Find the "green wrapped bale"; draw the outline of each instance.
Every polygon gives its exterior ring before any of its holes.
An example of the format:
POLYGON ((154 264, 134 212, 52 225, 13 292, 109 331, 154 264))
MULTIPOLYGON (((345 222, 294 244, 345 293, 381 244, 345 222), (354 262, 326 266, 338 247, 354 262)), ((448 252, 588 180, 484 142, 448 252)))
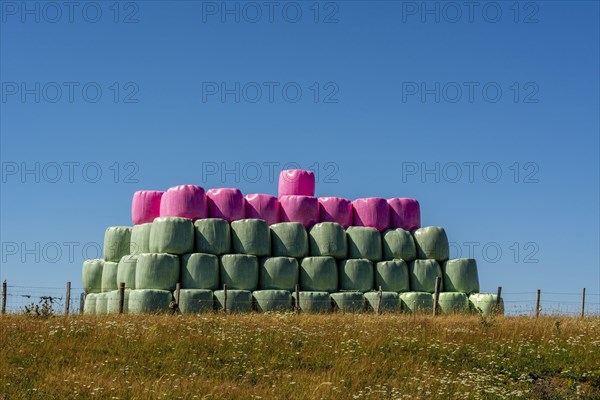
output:
POLYGON ((180 282, 183 288, 188 289, 196 289, 217 290, 219 287, 219 260, 216 255, 203 253, 190 253, 182 256, 181 259, 180 282))
POLYGON ((271 235, 271 256, 278 256, 300 258, 304 257, 308 255, 308 236, 304 225, 298 222, 284 222, 271 225, 270 227, 271 235))
POLYGON ((96 299, 95 314, 98 315, 106 315, 108 310, 108 293, 104 292, 102 293, 97 293, 96 295, 96 299))
POLYGON ((207 218, 194 221, 195 237, 195 251, 199 253, 204 253, 213 254, 218 256, 230 253, 231 249, 231 232, 229 223, 226 220, 218 218, 207 218))
POLYGON ((406 292, 410 290, 410 282, 408 266, 404 260, 400 259, 396 259, 394 260, 378 262, 375 266, 375 289, 379 289, 380 286, 383 291, 398 292, 406 292))
POLYGON ((373 292, 368 292, 364 294, 364 298, 365 298, 368 309, 374 312, 380 311, 381 312, 396 312, 401 310, 401 305, 399 296, 397 292, 384 291, 380 292, 377 291, 373 292))
POLYGON ((420 259, 434 259, 440 263, 449 259, 449 242, 444 227, 429 226, 427 227, 423 227, 413 231, 413 236, 417 252, 417 257, 420 259))
POLYGON ((468 297, 465 293, 453 292, 440 292, 438 300, 438 308, 442 314, 465 314, 469 312, 469 302, 468 297))
POLYGON ((117 279, 118 267, 118 262, 105 261, 102 272, 102 292, 109 292, 118 289, 117 279))
POLYGON ((83 263, 82 272, 82 283, 85 294, 94 293, 98 293, 102 292, 102 276, 104 264, 104 260, 98 259, 93 259, 89 260, 85 260, 83 263))
POLYGON ((227 300, 225 304, 225 295, 224 290, 219 290, 214 292, 215 307, 219 310, 224 310, 225 305, 227 313, 243 313, 252 311, 252 307, 253 301, 252 296, 252 292, 247 290, 227 290, 227 300))
POLYGON ((150 236, 152 227, 152 223, 146 223, 142 224, 133 226, 131 231, 130 250, 130 254, 135 255, 135 254, 148 253, 150 252, 150 236))
POLYGON ((257 311, 261 312, 290 311, 292 308, 292 296, 290 292, 286 290, 259 290, 253 292, 253 296, 257 311))
POLYGON ((172 291, 175 290, 176 285, 179 281, 180 265, 178 256, 170 254, 158 253, 145 253, 138 255, 135 278, 135 285, 136 289, 152 289, 172 291))
POLYGON ((310 254, 312 256, 330 256, 339 259, 345 259, 347 256, 347 245, 346 232, 340 224, 333 222, 322 222, 313 226, 308 233, 310 254))
POLYGON ((187 253, 192 253, 194 248, 194 225, 190 219, 177 217, 159 217, 153 221, 150 236, 150 253, 166 253, 180 255, 187 253))
POLYGON ((474 293, 478 293, 480 289, 479 283, 478 270, 476 260, 465 258, 444 261, 441 266, 443 275, 444 289, 447 292, 459 292, 469 294, 474 293))
POLYGON ((374 262, 382 261, 382 245, 380 232, 375 228, 356 226, 352 226, 346 229, 348 250, 348 258, 353 259, 367 259, 374 262))
POLYGON ((84 305, 84 314, 87 315, 94 315, 96 312, 96 304, 98 293, 90 293, 85 296, 84 305))
POLYGON ((110 227, 106 229, 104 239, 104 261, 118 262, 122 256, 130 254, 131 227, 121 226, 116 226, 114 227, 110 227))
POLYGON ((260 260, 259 279, 259 288, 262 290, 283 290, 294 291, 296 286, 299 282, 299 267, 298 262, 295 258, 287 257, 267 257, 260 260))
POLYGON ((337 293, 332 293, 330 296, 336 309, 337 309, 343 312, 360 312, 365 311, 365 301, 364 297, 362 293, 352 292, 341 292, 337 293))
POLYGON ((195 314, 213 311, 213 290, 197 289, 180 289, 179 308, 182 314, 195 314))
POLYGON ((263 219, 243 219, 241 220, 233 221, 230 226, 231 228, 231 240, 233 253, 246 254, 257 256, 269 256, 271 251, 271 235, 269 225, 263 219))
POLYGON ((228 289, 254 291, 258 288, 258 279, 259 273, 258 260, 256 256, 240 254, 228 254, 220 257, 220 279, 221 285, 227 285, 228 289))
POLYGON ((173 297, 171 292, 167 290, 145 289, 136 289, 130 291, 128 303, 128 311, 132 314, 152 314, 165 313, 170 311, 170 305, 173 300, 173 297))
POLYGON ((335 259, 332 257, 306 257, 302 259, 300 266, 300 290, 305 291, 313 291, 334 292, 338 290, 338 268, 335 259))
POLYGON ((137 255, 129 255, 122 257, 118 264, 116 281, 117 279, 117 290, 120 283, 125 283, 125 289, 135 289, 135 277, 137 262, 137 255))
MULTIPOLYGON (((332 311, 332 302, 330 297, 329 292, 317 291, 299 291, 299 305, 300 309, 304 312, 311 313, 324 313, 332 311)), ((296 293, 292 293, 292 297, 295 304, 296 293)))
MULTIPOLYGON (((435 290, 435 282, 437 277, 442 277, 442 271, 437 261, 430 259, 423 260, 418 259, 413 261, 409 265, 409 269, 410 285, 411 291, 416 291, 433 293, 435 290)), ((443 278, 440 287, 440 292, 444 290, 443 278)))
MULTIPOLYGON (((119 314, 119 294, 118 296, 119 291, 115 290, 107 293, 107 314, 119 314)), ((128 309, 129 295, 132 290, 125 290, 124 295, 123 312, 128 314, 128 309)))
POLYGON ((433 294, 426 292, 418 292, 414 291, 412 292, 404 292, 399 294, 400 299, 402 308, 405 311, 413 313, 427 313, 432 312, 433 308, 433 294))
POLYGON ((469 296, 470 307, 473 311, 485 316, 496 314, 503 315, 504 313, 504 303, 501 297, 497 308, 497 294, 478 293, 474 293, 469 296))
POLYGON ((414 260, 417 256, 416 246, 412 235, 407 231, 400 228, 392 229, 385 231, 382 235, 382 241, 383 259, 385 260, 402 259, 407 262, 414 260))
POLYGON ((340 261, 338 274, 339 278, 339 289, 365 292, 373 290, 374 286, 374 280, 373 265, 369 260, 363 259, 349 259, 340 261))

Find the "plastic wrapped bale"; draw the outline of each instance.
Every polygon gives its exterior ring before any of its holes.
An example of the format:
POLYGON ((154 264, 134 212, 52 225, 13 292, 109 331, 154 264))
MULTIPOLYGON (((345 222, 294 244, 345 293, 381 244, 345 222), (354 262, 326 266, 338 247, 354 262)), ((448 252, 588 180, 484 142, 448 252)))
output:
POLYGON ((368 260, 364 259, 349 259, 340 261, 338 274, 339 278, 339 289, 365 292, 373 290, 374 286, 373 264, 368 260))
POLYGON ((429 226, 427 227, 419 228, 412 233, 415 242, 417 253, 417 257, 420 259, 434 259, 439 262, 447 261, 449 257, 449 242, 445 231, 442 227, 429 226))
POLYGON ((160 211, 161 199, 164 193, 163 191, 136 191, 133 196, 132 203, 132 221, 134 225, 149 223, 153 222, 154 219, 160 216, 160 211))
MULTIPOLYGON (((425 260, 413 260, 409 265, 410 289, 413 291, 417 291, 433 293, 435 290, 435 282, 437 277, 442 277, 442 271, 437 261, 430 259, 425 260)), ((443 278, 440 287, 440 292, 444 290, 443 278)))
POLYGON ((497 294, 477 293, 473 293, 469 297, 470 308, 474 311, 485 316, 491 315, 495 313, 502 315, 504 314, 504 303, 501 297, 499 303, 497 307, 497 294))
POLYGON ((104 260, 107 261, 118 262, 122 256, 130 254, 130 249, 131 227, 117 226, 115 227, 110 227, 106 229, 104 239, 104 260))
POLYGON ((394 292, 384 291, 380 292, 376 291, 374 292, 368 292, 364 294, 364 298, 365 298, 368 309, 374 312, 380 311, 381 312, 396 312, 401 310, 401 305, 398 293, 394 292))
POLYGON ((280 222, 280 209, 279 200, 274 196, 266 194, 250 194, 245 196, 245 217, 249 219, 252 218, 265 220, 268 225, 271 225, 280 222))
POLYGON ((253 296, 257 311, 263 312, 284 311, 289 311, 292 307, 292 296, 289 290, 259 290, 253 292, 253 296))
POLYGON ((229 253, 231 250, 231 236, 230 225, 226 220, 217 218, 207 218, 209 219, 198 220, 194 222, 195 234, 195 251, 199 253, 207 253, 217 255, 221 255, 229 253))
POLYGON ((268 256, 271 252, 271 236, 268 224, 264 220, 256 219, 243 219, 231 223, 231 235, 232 249, 233 253, 248 254, 258 256, 268 256))
POLYGON ((227 299, 225 303, 225 290, 219 290, 214 292, 215 307, 219 310, 224 310, 226 304, 226 311, 230 313, 234 313, 251 312, 253 301, 252 296, 252 292, 247 290, 227 290, 227 299))
POLYGON ((271 225, 270 227, 271 235, 271 256, 279 256, 301 258, 308 255, 308 236, 305 227, 301 224, 297 222, 288 222, 271 225))
POLYGON ((118 263, 116 262, 105 261, 102 272, 102 292, 109 292, 117 289, 118 287, 117 279, 118 267, 118 263))
POLYGON ((343 312, 360 312, 365 311, 365 301, 364 297, 362 293, 354 292, 341 292, 337 293, 332 293, 330 296, 336 309, 337 309, 343 312))
POLYGON ((375 266, 375 285, 374 289, 378 290, 380 286, 383 291, 398 292, 406 292, 410 290, 410 282, 408 266, 404 260, 399 259, 395 260, 378 262, 375 266))
POLYGON ((280 204, 281 222, 298 222, 308 228, 319 222, 319 204, 316 197, 304 196, 283 196, 279 198, 280 204))
POLYGON ((390 228, 393 229, 399 228, 410 231, 420 228, 421 219, 420 214, 420 207, 419 203, 416 199, 408 198, 392 198, 387 201, 390 209, 390 228))
POLYGON ((179 308, 182 314, 193 314, 213 311, 213 291, 201 289, 180 289, 179 308))
POLYGON ((433 294, 426 292, 422 292, 415 291, 409 292, 400 293, 399 296, 403 310, 408 312, 417 313, 430 313, 433 309, 433 294))
POLYGON ((183 288, 188 289, 200 289, 215 290, 219 288, 219 260, 216 255, 201 253, 191 253, 181 256, 180 282, 183 288))
POLYGON ((96 302, 98 294, 99 293, 90 293, 85 296, 84 305, 84 314, 87 315, 94 315, 96 312, 96 302))
POLYGON ((372 197, 374 198, 369 198, 357 199, 352 202, 353 208, 353 226, 361 226, 374 228, 381 232, 385 231, 389 226, 389 206, 386 200, 382 198, 372 197))
POLYGON ((192 221, 189 219, 177 217, 159 217, 153 222, 150 237, 150 253, 167 253, 180 255, 193 252, 194 244, 194 227, 192 221))
POLYGON ((221 256, 220 261, 220 280, 221 286, 227 285, 229 289, 255 291, 258 287, 258 277, 259 273, 258 268, 258 260, 256 256, 240 254, 231 254, 221 256))
POLYGON ((196 185, 179 185, 168 189, 162 197, 160 208, 160 217, 177 217, 186 218, 194 220, 199 219, 206 218, 208 214, 208 210, 206 194, 204 188, 196 185))
POLYGON ((98 315, 106 315, 108 311, 108 293, 97 293, 96 295, 96 299, 95 314, 98 315))
POLYGON ((171 292, 167 290, 145 289, 136 289, 130 291, 128 305, 128 310, 130 314, 151 314, 166 313, 170 311, 170 305, 173 300, 173 297, 171 292))
POLYGON ((323 222, 315 225, 311 228, 308 235, 309 241, 310 256, 330 256, 339 259, 343 259, 347 257, 347 245, 346 232, 340 224, 332 222, 323 222))
POLYGON ((314 196, 315 192, 315 177, 313 172, 299 169, 291 169, 289 170, 284 170, 280 172, 278 186, 278 196, 280 197, 290 195, 310 196, 314 196))
POLYGON ((477 264, 475 259, 460 258, 446 261, 441 264, 444 283, 444 290, 447 292, 460 292, 468 294, 474 293, 478 293, 480 288, 479 283, 477 264))
POLYGON ((348 250, 348 258, 357 259, 363 258, 375 262, 381 261, 382 257, 382 249, 381 234, 377 229, 366 227, 358 227, 352 226, 346 229, 348 250))
POLYGON ((174 291, 179 279, 180 268, 179 257, 175 255, 160 253, 146 253, 138 255, 135 278, 135 285, 136 289, 148 289, 167 290, 174 291))
POLYGON ((469 302, 468 297, 465 293, 453 292, 443 292, 439 293, 438 304, 438 308, 442 314, 465 314, 469 312, 469 302))
POLYGON ((152 223, 146 223, 133 226, 131 233, 130 248, 130 254, 135 255, 135 254, 146 253, 150 252, 150 236, 152 227, 152 223))
POLYGON ((353 209, 352 202, 348 199, 336 197, 319 197, 318 200, 319 204, 320 222, 334 222, 340 224, 345 229, 352 225, 353 219, 353 209))
POLYGON ((239 189, 229 188, 221 188, 217 189, 211 189, 207 191, 208 205, 208 214, 210 218, 219 218, 230 222, 246 218, 245 217, 245 201, 242 193, 239 189))
POLYGON ((338 270, 336 262, 333 257, 306 257, 301 260, 300 269, 300 290, 305 291, 313 291, 334 292, 338 290, 338 270))
POLYGON ((283 290, 294 291, 296 285, 299 281, 299 267, 298 262, 295 258, 287 257, 268 257, 260 260, 259 277, 259 288, 262 290, 283 290))
POLYGON ((408 231, 400 228, 386 230, 382 235, 382 240, 383 260, 403 259, 406 263, 416 259, 416 248, 413 237, 408 231))
POLYGON ((85 293, 98 293, 102 292, 102 277, 104 262, 104 260, 98 259, 93 259, 89 260, 85 260, 83 263, 82 272, 82 285, 85 293))
MULTIPOLYGON (((300 309, 304 312, 311 313, 321 313, 330 312, 332 309, 332 304, 329 292, 315 291, 299 291, 299 305, 300 309)), ((292 296, 293 301, 295 304, 296 295, 293 291, 292 296)))
MULTIPOLYGON (((119 314, 119 291, 115 290, 107 293, 107 314, 119 314)), ((128 314, 129 293, 130 295, 131 290, 125 290, 124 295, 123 312, 128 314)))
POLYGON ((120 283, 125 283, 125 289, 135 289, 135 278, 137 262, 137 256, 128 255, 130 256, 123 256, 118 264, 116 280, 117 284, 117 290, 120 283))

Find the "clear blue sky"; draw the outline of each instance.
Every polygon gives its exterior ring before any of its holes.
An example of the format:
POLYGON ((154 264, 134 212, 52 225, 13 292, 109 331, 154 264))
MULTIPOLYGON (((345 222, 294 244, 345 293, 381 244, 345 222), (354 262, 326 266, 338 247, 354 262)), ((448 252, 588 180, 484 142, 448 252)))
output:
MULTIPOLYGON (((238 187, 245 193, 276 193, 277 184, 268 174, 289 162, 319 170, 317 194, 347 197, 416 197, 421 203, 423 225, 444 225, 453 245, 452 254, 466 256, 473 241, 483 291, 494 291, 501 284, 506 292, 579 292, 584 285, 590 293, 600 293, 599 228, 599 7, 597 2, 482 2, 471 10, 461 2, 340 1, 336 2, 283 2, 270 6, 259 3, 174 1, 82 2, 72 10, 58 2, 1 2, 1 141, 2 179, 1 204, 2 278, 17 286, 63 286, 68 279, 79 287, 83 247, 94 257, 107 226, 129 224, 132 192, 142 189, 163 189, 186 182, 209 187, 238 187), (221 176, 224 169, 240 171, 221 176)), ((554 297, 558 300, 577 301, 576 297, 554 297)))

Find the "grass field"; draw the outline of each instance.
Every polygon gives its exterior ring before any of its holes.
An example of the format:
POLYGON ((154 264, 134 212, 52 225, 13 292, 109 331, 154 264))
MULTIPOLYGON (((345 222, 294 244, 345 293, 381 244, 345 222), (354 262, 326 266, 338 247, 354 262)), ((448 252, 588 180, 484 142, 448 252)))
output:
POLYGON ((564 317, 512 317, 482 318, 475 316, 346 315, 249 314, 245 315, 206 314, 197 316, 176 316, 36 317, 9 315, 0 317, 0 399, 59 399, 82 398, 115 399, 496 399, 600 399, 600 318, 579 319, 564 317))

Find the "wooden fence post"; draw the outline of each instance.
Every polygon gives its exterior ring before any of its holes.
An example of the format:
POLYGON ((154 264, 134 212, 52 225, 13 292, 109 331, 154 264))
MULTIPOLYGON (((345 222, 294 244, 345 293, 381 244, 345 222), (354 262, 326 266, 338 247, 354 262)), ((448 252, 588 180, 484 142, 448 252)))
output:
POLYGON ((295 306, 296 312, 299 312, 300 310, 300 297, 299 284, 296 284, 295 287, 295 306))
POLYGON ((227 284, 225 284, 223 285, 224 295, 224 302, 223 309, 226 314, 227 310, 227 284))
POLYGON ((6 309, 7 289, 7 282, 5 279, 2 284, 2 291, 1 298, 2 296, 1 305, 1 314, 5 314, 6 313, 6 309))
POLYGON ((501 296, 502 292, 502 288, 503 287, 499 286, 497 292, 497 297, 494 312, 496 314, 500 312, 501 296))
POLYGON ((433 313, 433 317, 437 315, 438 304, 439 296, 439 292, 441 284, 441 277, 436 277, 434 295, 433 313))
POLYGON ((80 315, 83 315, 84 311, 84 309, 85 297, 86 297, 84 292, 83 291, 80 295, 79 312, 80 315))
POLYGON ((181 284, 179 283, 176 284, 175 295, 175 309, 174 311, 176 315, 179 311, 180 297, 181 284))
POLYGON ((581 314, 581 319, 584 319, 585 313, 585 294, 586 290, 584 287, 582 290, 582 297, 581 314))
POLYGON ((538 318, 540 313, 540 304, 541 290, 539 289, 537 289, 536 296, 536 302, 535 317, 538 318))
POLYGON ((379 316, 381 314, 381 310, 382 292, 382 287, 380 284, 379 289, 378 302, 377 309, 376 311, 379 316))
POLYGON ((119 305, 118 303, 119 310, 119 314, 123 314, 124 312, 124 296, 125 286, 125 282, 121 282, 119 283, 118 292, 118 299, 119 305))
POLYGON ((71 291, 71 283, 69 280, 66 285, 66 291, 65 310, 65 316, 67 316, 69 315, 71 291))

